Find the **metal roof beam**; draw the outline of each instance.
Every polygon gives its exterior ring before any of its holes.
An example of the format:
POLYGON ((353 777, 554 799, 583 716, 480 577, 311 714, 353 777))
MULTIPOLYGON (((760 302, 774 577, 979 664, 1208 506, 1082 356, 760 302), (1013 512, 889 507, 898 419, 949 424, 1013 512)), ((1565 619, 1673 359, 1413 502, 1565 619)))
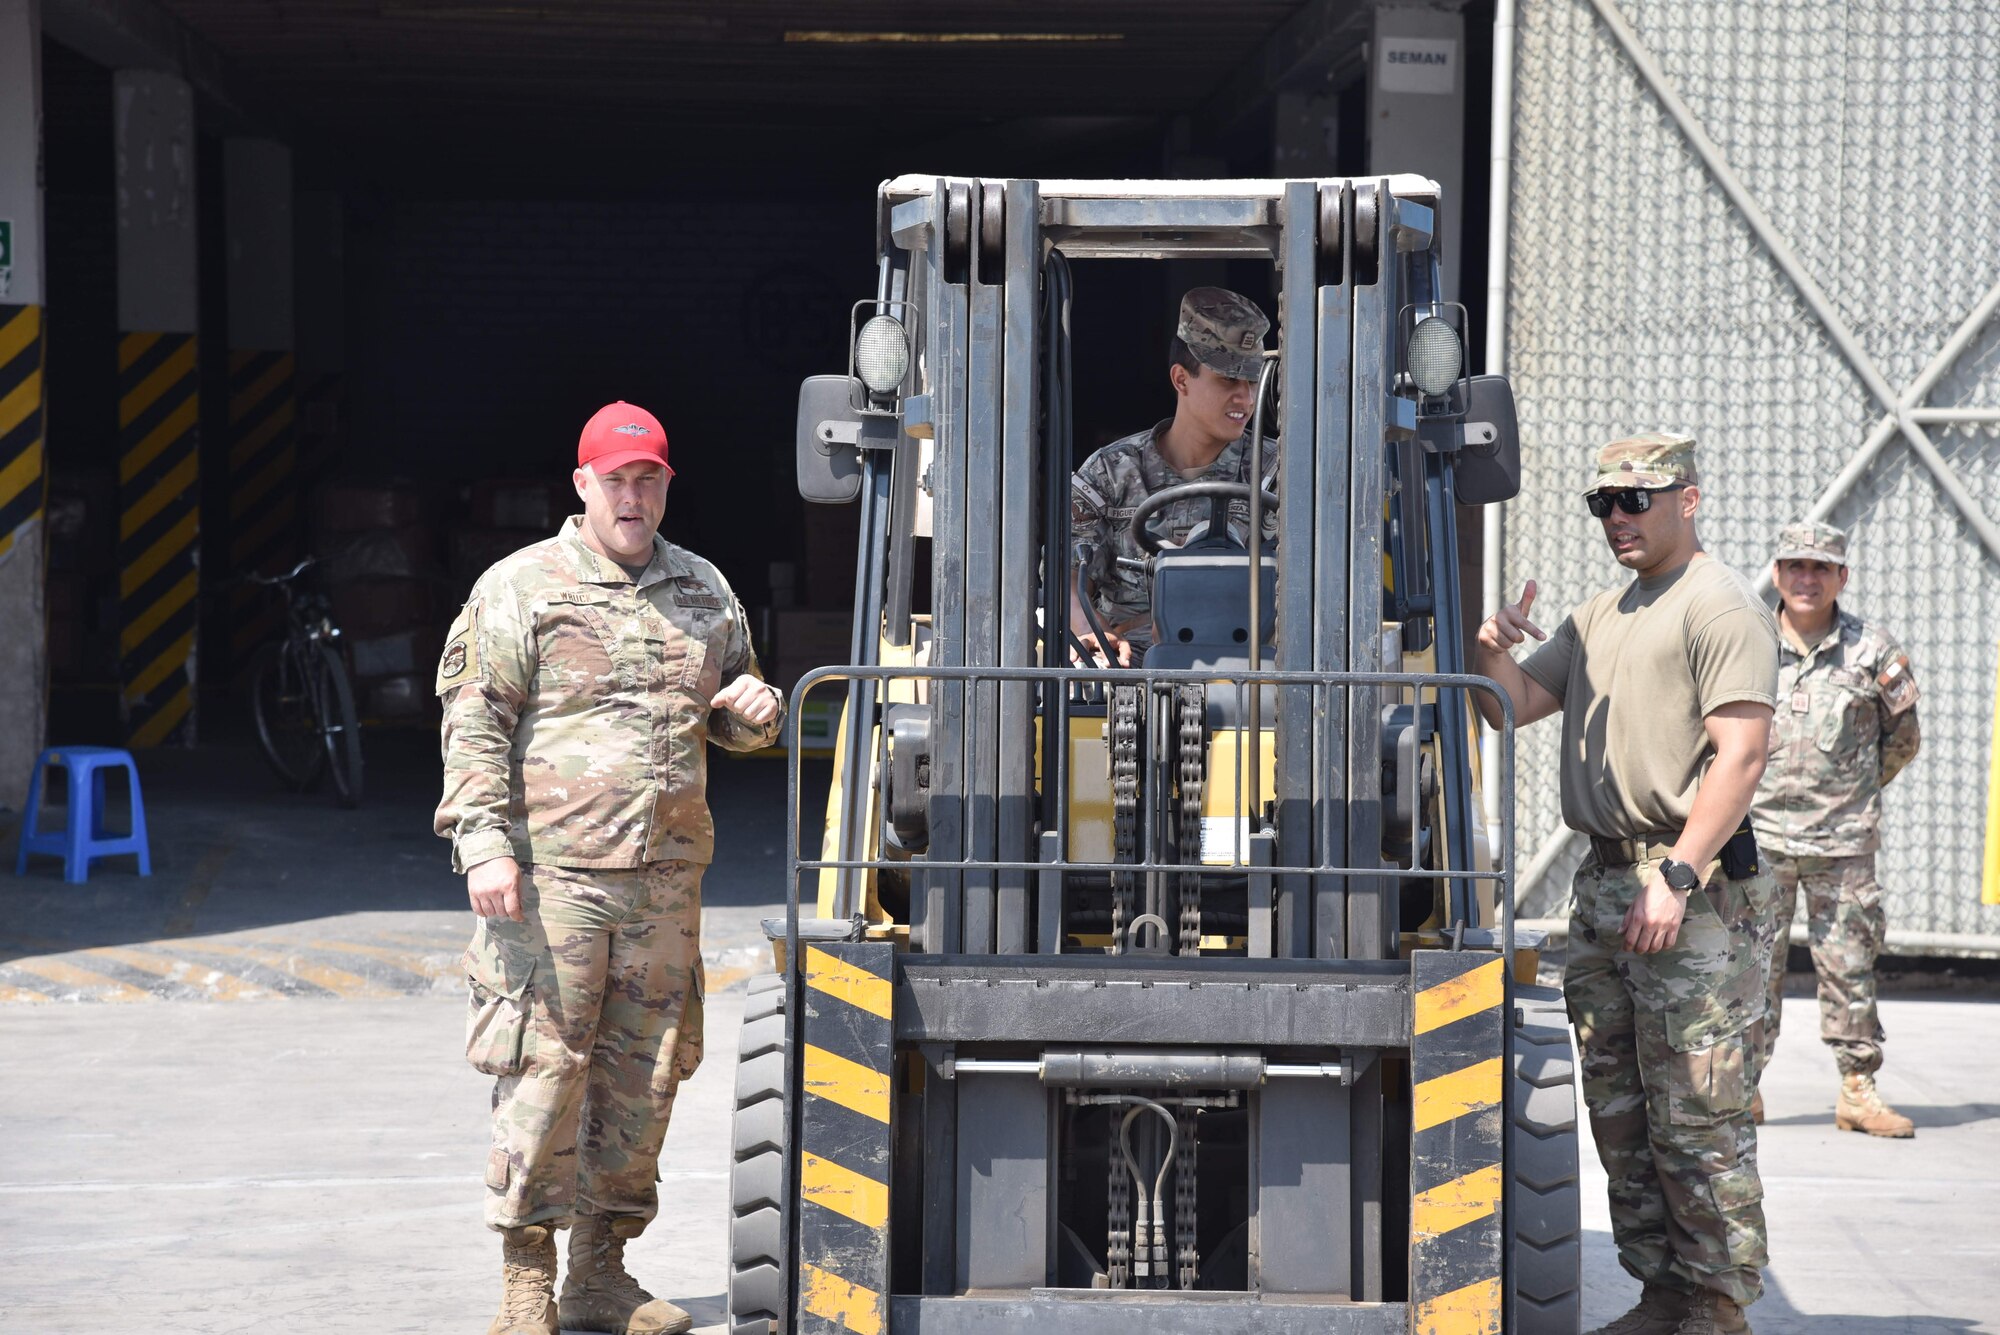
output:
MULTIPOLYGON (((1217 138, 1266 105, 1277 91, 1307 79, 1329 79, 1361 68, 1365 44, 1370 33, 1375 5, 1368 0, 1309 0, 1274 30, 1256 51, 1230 71, 1189 116, 1199 138, 1217 138)), ((1462 7, 1463 0, 1441 0, 1433 7, 1456 10, 1462 7)))
POLYGON ((41 0, 44 34, 88 59, 114 70, 144 70, 170 73, 184 79, 221 120, 214 128, 235 132, 286 133, 292 128, 288 119, 251 94, 220 53, 188 25, 152 0, 41 0))

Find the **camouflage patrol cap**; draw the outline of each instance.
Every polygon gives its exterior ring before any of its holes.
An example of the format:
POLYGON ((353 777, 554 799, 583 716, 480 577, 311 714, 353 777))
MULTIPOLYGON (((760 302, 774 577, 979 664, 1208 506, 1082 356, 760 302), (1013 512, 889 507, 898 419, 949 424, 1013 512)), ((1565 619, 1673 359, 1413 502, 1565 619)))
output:
POLYGON ((1773 561, 1798 560, 1816 561, 1847 567, 1847 536, 1843 530, 1823 522, 1801 521, 1782 526, 1778 533, 1778 548, 1773 561))
POLYGON ((1607 443, 1598 453, 1596 478, 1583 490, 1586 495, 1602 490, 1639 489, 1653 490, 1678 485, 1696 485, 1698 481, 1694 455, 1696 442, 1692 436, 1666 432, 1651 432, 1607 443))
POLYGON ((1263 338, 1271 322, 1252 301, 1231 290, 1207 286, 1191 289, 1182 299, 1176 333, 1203 365, 1231 379, 1256 380, 1260 374, 1263 357, 1263 338))

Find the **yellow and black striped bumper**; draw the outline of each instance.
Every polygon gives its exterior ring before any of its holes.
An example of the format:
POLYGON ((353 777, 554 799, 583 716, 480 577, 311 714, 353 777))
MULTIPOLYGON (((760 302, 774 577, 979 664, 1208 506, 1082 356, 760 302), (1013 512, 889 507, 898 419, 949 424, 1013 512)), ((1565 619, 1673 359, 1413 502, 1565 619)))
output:
POLYGON ((41 515, 45 503, 44 418, 42 311, 41 306, 0 304, 0 558, 5 558, 26 525, 41 515))
POLYGON ((798 1217, 798 1330, 881 1335, 886 1332, 889 1278, 889 1202, 894 1038, 892 1016, 894 945, 885 941, 812 945, 805 951, 800 1152, 796 1164, 801 1204, 798 1217))
POLYGON ((1505 1041, 1505 962, 1498 956, 1472 952, 1418 951, 1413 955, 1414 1015, 1411 1050, 1413 1091, 1411 1178, 1411 1335, 1498 1335, 1502 1328, 1505 1041))
POLYGON ((119 345, 120 499, 119 541, 121 678, 129 739, 137 747, 186 739, 192 726, 199 519, 199 402, 195 335, 186 333, 125 333, 119 345))

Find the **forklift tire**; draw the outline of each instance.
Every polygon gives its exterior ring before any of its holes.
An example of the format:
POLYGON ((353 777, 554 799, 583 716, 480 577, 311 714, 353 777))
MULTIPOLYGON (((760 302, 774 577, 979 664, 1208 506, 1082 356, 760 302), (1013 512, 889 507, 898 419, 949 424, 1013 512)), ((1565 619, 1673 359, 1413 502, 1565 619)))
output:
POLYGON ((1509 1329, 1522 1335, 1577 1335, 1581 1328, 1581 1246, 1578 1109, 1575 1081, 1577 1061, 1562 993, 1555 988, 1519 987, 1515 989, 1515 1022, 1511 1060, 1508 1217, 1512 1289, 1512 1319, 1509 1329))
POLYGON ((768 975, 751 980, 746 995, 739 1048, 732 1134, 730 1258, 727 1286, 727 1331, 732 1335, 763 1335, 785 1327, 786 1285, 781 1253, 781 1233, 785 1194, 785 1135, 784 1096, 787 1066, 784 976, 768 975))

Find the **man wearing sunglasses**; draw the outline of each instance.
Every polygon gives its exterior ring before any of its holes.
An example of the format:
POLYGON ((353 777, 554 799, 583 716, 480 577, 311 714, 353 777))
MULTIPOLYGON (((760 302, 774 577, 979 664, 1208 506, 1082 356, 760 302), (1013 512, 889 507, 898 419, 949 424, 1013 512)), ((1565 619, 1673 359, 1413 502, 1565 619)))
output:
MULTIPOLYGON (((1767 1252, 1750 1103, 1775 896, 1772 879, 1759 869, 1745 821, 1764 764, 1777 684, 1778 644, 1774 620, 1748 581, 1704 552, 1694 525, 1701 498, 1692 437, 1654 432, 1605 445, 1584 501, 1630 581, 1586 599, 1548 636, 1529 620, 1536 584, 1480 627, 1475 668, 1508 690, 1519 726, 1563 714, 1560 787, 1565 824, 1589 837, 1589 851, 1575 877, 1564 988, 1579 1044, 1593 1135, 1608 1175, 1611 1218, 1622 1265, 1644 1285, 1639 1305, 1595 1335, 1720 1335, 1750 1330, 1741 1310, 1758 1297, 1767 1252), (1509 651, 1529 638, 1546 642, 1518 664, 1509 651)), ((1488 724, 1499 723, 1498 703, 1479 700, 1488 724)))

